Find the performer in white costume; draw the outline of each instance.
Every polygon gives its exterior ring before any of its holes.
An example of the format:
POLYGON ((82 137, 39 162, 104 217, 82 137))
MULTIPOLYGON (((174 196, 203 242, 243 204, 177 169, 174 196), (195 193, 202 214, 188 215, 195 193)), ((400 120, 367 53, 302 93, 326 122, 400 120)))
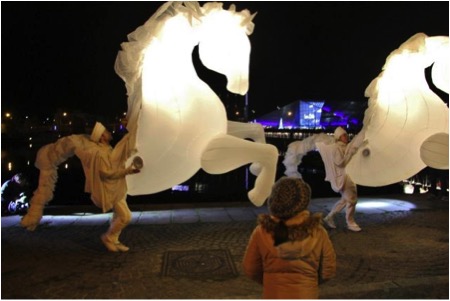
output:
POLYGON ((345 167, 355 152, 355 149, 347 147, 348 146, 349 138, 347 132, 341 127, 337 127, 334 133, 336 143, 329 145, 322 143, 317 143, 317 146, 325 164, 326 177, 325 180, 330 182, 333 190, 341 194, 341 199, 337 202, 336 202, 331 211, 324 219, 325 223, 331 228, 336 228, 334 220, 334 216, 338 213, 345 207, 346 209, 346 216, 347 228, 352 231, 359 232, 361 229, 354 219, 355 210, 357 202, 357 189, 356 185, 345 171, 345 167))
POLYGON ((138 173, 140 170, 133 167, 132 165, 125 169, 127 141, 127 136, 118 143, 119 155, 118 157, 109 143, 112 139, 112 135, 101 123, 97 122, 91 134, 91 140, 97 143, 97 151, 87 155, 92 157, 79 158, 83 161, 91 161, 89 165, 92 168, 85 168, 86 184, 85 191, 91 193, 91 198, 95 205, 103 209, 104 213, 112 209, 113 215, 108 231, 101 236, 101 240, 108 250, 114 252, 125 252, 130 249, 119 241, 119 237, 123 229, 128 225, 131 220, 131 212, 128 207, 126 200, 127 194, 126 175, 138 173))
POLYGON ((86 179, 85 184, 85 192, 90 193, 93 203, 105 212, 112 210, 113 215, 109 229, 101 238, 108 250, 115 252, 124 252, 130 249, 119 242, 119 235, 131 220, 131 213, 126 203, 127 189, 125 176, 139 172, 142 165, 138 167, 131 165, 125 169, 125 162, 135 151, 129 147, 130 134, 125 135, 113 149, 110 144, 113 135, 101 124, 97 121, 90 136, 86 135, 73 135, 61 138, 55 142, 44 146, 38 151, 35 164, 40 171, 39 185, 33 194, 28 212, 21 221, 21 225, 30 231, 34 231, 42 218, 45 205, 53 198, 53 193, 58 176, 57 170, 59 165, 68 158, 76 155, 81 161, 86 179))

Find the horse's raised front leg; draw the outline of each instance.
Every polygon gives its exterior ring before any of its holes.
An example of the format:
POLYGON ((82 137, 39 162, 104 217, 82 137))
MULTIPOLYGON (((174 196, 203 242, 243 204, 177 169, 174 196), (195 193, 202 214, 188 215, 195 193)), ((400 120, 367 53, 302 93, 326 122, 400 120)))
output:
MULTIPOLYGON (((228 121, 227 126, 227 134, 233 136, 244 139, 250 139, 257 143, 261 143, 266 144, 265 133, 263 127, 258 123, 246 123, 240 122, 228 121)), ((255 162, 250 165, 249 171, 254 175, 258 176, 261 171, 262 166, 259 162, 255 162)))
POLYGON ((266 143, 264 130, 260 123, 247 123, 231 121, 227 121, 227 134, 233 136, 244 139, 250 139, 258 143, 266 143))
POLYGON ((257 206, 262 206, 270 194, 275 180, 278 155, 278 151, 276 147, 270 144, 256 143, 228 135, 221 135, 211 141, 207 146, 202 155, 201 162, 201 167, 207 172, 211 174, 222 174, 238 168, 249 163, 257 162, 261 164, 261 171, 256 179, 254 188, 248 193, 248 197, 253 204, 257 206))

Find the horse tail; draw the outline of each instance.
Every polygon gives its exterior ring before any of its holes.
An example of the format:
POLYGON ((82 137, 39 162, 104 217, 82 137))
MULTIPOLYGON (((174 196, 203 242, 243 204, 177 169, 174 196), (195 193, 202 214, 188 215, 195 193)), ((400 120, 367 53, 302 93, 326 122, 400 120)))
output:
POLYGON ((38 187, 34 192, 30 202, 30 206, 27 213, 21 221, 21 226, 31 231, 33 231, 37 226, 42 218, 44 206, 53 199, 55 186, 58 179, 58 175, 57 170, 59 165, 74 155, 76 146, 76 140, 86 135, 74 135, 66 137, 60 138, 56 142, 45 145, 38 150, 36 157, 35 165, 39 170, 39 178, 38 187))
POLYGON ((316 134, 299 141, 295 141, 289 144, 286 152, 284 158, 283 163, 286 169, 284 175, 291 177, 302 178, 301 174, 298 170, 298 166, 302 163, 302 159, 304 155, 313 150, 317 149, 316 143, 321 142, 328 144, 334 142, 334 138, 324 133, 316 134))

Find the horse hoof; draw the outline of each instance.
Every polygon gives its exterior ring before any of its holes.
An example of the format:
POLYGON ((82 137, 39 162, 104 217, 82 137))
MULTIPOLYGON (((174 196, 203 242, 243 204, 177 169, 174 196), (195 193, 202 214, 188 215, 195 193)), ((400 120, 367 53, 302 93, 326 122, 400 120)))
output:
POLYGON ((252 164, 251 164, 249 168, 250 171, 253 175, 258 176, 260 173, 262 169, 262 165, 260 163, 256 162, 252 164))
POLYGON ((259 192, 255 189, 252 189, 252 190, 248 192, 248 197, 253 204, 258 207, 262 206, 267 198, 269 196, 259 192))

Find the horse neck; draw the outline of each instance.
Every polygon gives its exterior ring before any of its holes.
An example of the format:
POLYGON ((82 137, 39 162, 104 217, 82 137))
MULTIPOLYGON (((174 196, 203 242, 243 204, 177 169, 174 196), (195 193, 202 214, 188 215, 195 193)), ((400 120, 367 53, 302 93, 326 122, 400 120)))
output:
POLYGON ((187 21, 183 22, 178 22, 185 26, 179 27, 175 32, 172 24, 167 25, 162 28, 161 33, 150 46, 150 54, 146 60, 146 64, 150 64, 147 70, 148 74, 153 74, 155 78, 158 82, 167 81, 178 81, 177 85, 194 80, 199 80, 192 61, 192 52, 194 48, 198 43, 194 30, 187 21))

